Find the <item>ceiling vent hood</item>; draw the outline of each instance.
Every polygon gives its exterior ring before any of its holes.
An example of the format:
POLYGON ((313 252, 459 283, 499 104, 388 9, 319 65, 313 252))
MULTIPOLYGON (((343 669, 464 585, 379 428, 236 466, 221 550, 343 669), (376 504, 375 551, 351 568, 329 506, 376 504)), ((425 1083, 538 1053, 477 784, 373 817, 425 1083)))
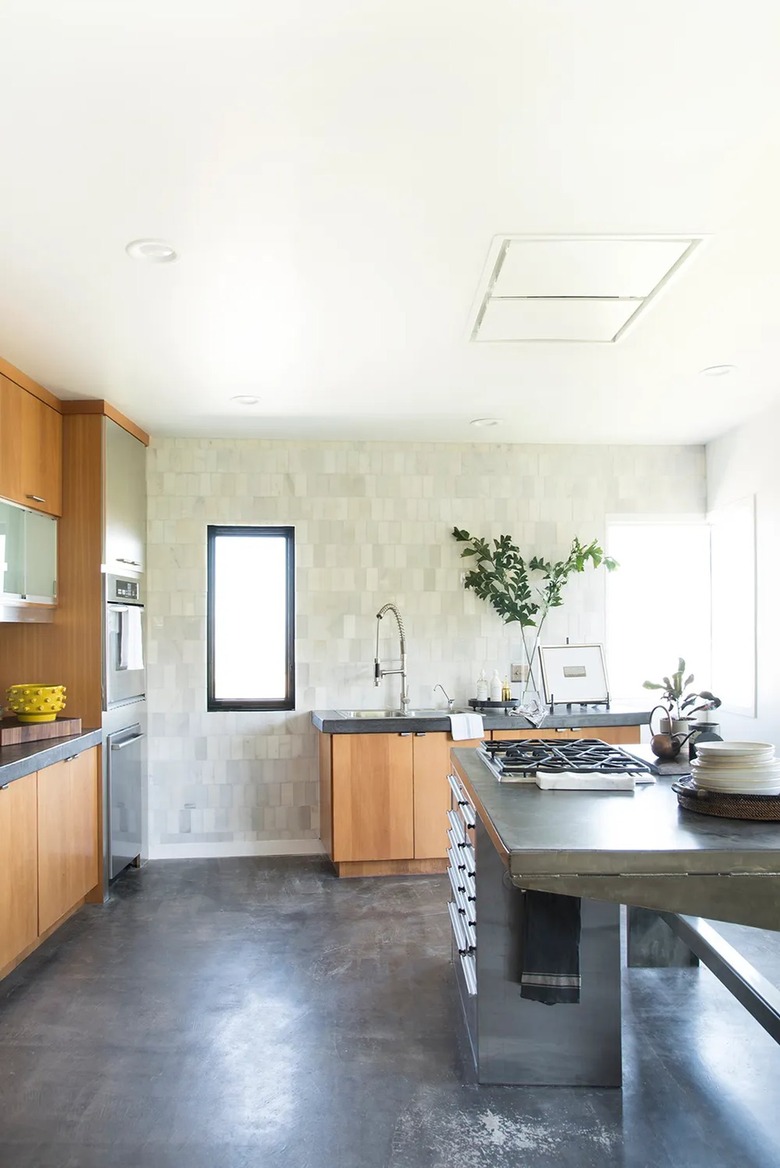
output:
POLYGON ((690 257, 704 236, 542 236, 514 235, 493 238, 471 321, 470 340, 478 342, 616 342, 690 257))

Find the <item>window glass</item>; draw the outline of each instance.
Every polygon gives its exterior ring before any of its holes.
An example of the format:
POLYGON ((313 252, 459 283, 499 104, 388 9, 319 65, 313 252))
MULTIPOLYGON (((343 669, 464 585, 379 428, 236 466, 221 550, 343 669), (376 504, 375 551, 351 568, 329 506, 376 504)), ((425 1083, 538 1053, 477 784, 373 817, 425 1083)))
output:
POLYGON ((643 688, 644 680, 658 682, 675 670, 680 656, 686 661, 686 674, 694 673, 694 689, 711 688, 710 529, 705 521, 676 522, 661 520, 609 523, 607 533, 607 551, 619 561, 619 569, 607 575, 606 648, 609 686, 612 700, 640 708, 655 704, 657 693, 643 688))
POLYGON ((291 527, 208 527, 208 709, 294 709, 294 533, 291 527))

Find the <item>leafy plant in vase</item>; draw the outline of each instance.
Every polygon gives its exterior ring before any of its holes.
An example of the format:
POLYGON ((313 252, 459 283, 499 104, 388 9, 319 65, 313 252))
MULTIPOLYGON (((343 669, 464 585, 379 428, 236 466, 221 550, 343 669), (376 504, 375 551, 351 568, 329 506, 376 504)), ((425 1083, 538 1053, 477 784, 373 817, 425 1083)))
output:
POLYGON ((533 677, 533 666, 542 628, 550 609, 561 606, 563 588, 572 574, 583 572, 589 563, 595 568, 602 564, 610 572, 617 567, 617 561, 606 555, 596 540, 585 546, 576 538, 572 540, 568 556, 557 563, 536 555, 526 560, 511 536, 503 534, 489 542, 455 526, 451 532, 456 541, 466 545, 461 552, 461 557, 475 557, 474 565, 465 575, 464 586, 489 603, 506 624, 519 624, 527 674, 521 693, 521 705, 529 704, 530 693, 536 693, 533 677), (526 636, 527 629, 534 630, 530 649, 526 636))

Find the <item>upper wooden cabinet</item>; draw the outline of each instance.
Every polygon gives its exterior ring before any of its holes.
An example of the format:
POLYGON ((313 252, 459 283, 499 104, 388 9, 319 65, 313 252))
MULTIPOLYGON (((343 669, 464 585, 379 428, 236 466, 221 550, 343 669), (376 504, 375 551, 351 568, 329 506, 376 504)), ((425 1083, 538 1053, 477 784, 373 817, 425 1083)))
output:
POLYGON ((0 373, 0 496, 54 516, 62 515, 62 418, 57 410, 0 373))
POLYGON ((60 413, 31 394, 25 392, 22 401, 22 424, 21 435, 22 457, 22 497, 18 500, 26 506, 57 516, 62 514, 62 419, 60 413))
POLYGON ((145 564, 146 527, 146 448, 144 443, 110 418, 105 418, 105 460, 104 479, 105 501, 105 536, 104 559, 109 571, 119 574, 143 572, 145 564))
POLYGON ((0 497, 21 502, 22 480, 22 445, 21 441, 22 419, 22 400, 25 395, 25 390, 0 373, 0 497))

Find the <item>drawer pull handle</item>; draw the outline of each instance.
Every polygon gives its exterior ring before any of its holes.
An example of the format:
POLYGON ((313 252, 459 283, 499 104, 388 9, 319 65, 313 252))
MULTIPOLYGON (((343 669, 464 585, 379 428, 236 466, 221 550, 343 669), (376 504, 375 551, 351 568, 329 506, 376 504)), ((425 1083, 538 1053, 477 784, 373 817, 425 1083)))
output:
POLYGON ((46 499, 37 495, 28 493, 26 496, 29 500, 44 504, 46 503, 46 499))
POLYGON ((111 743, 111 751, 118 751, 136 742, 145 737, 145 734, 137 734, 118 743, 111 743))
POLYGON ((461 955, 467 953, 472 947, 467 935, 458 910, 452 902, 448 902, 448 910, 455 942, 458 950, 461 955))
POLYGON ((462 954, 460 957, 467 991, 470 996, 476 996, 477 992, 476 964, 474 957, 470 954, 462 954))

